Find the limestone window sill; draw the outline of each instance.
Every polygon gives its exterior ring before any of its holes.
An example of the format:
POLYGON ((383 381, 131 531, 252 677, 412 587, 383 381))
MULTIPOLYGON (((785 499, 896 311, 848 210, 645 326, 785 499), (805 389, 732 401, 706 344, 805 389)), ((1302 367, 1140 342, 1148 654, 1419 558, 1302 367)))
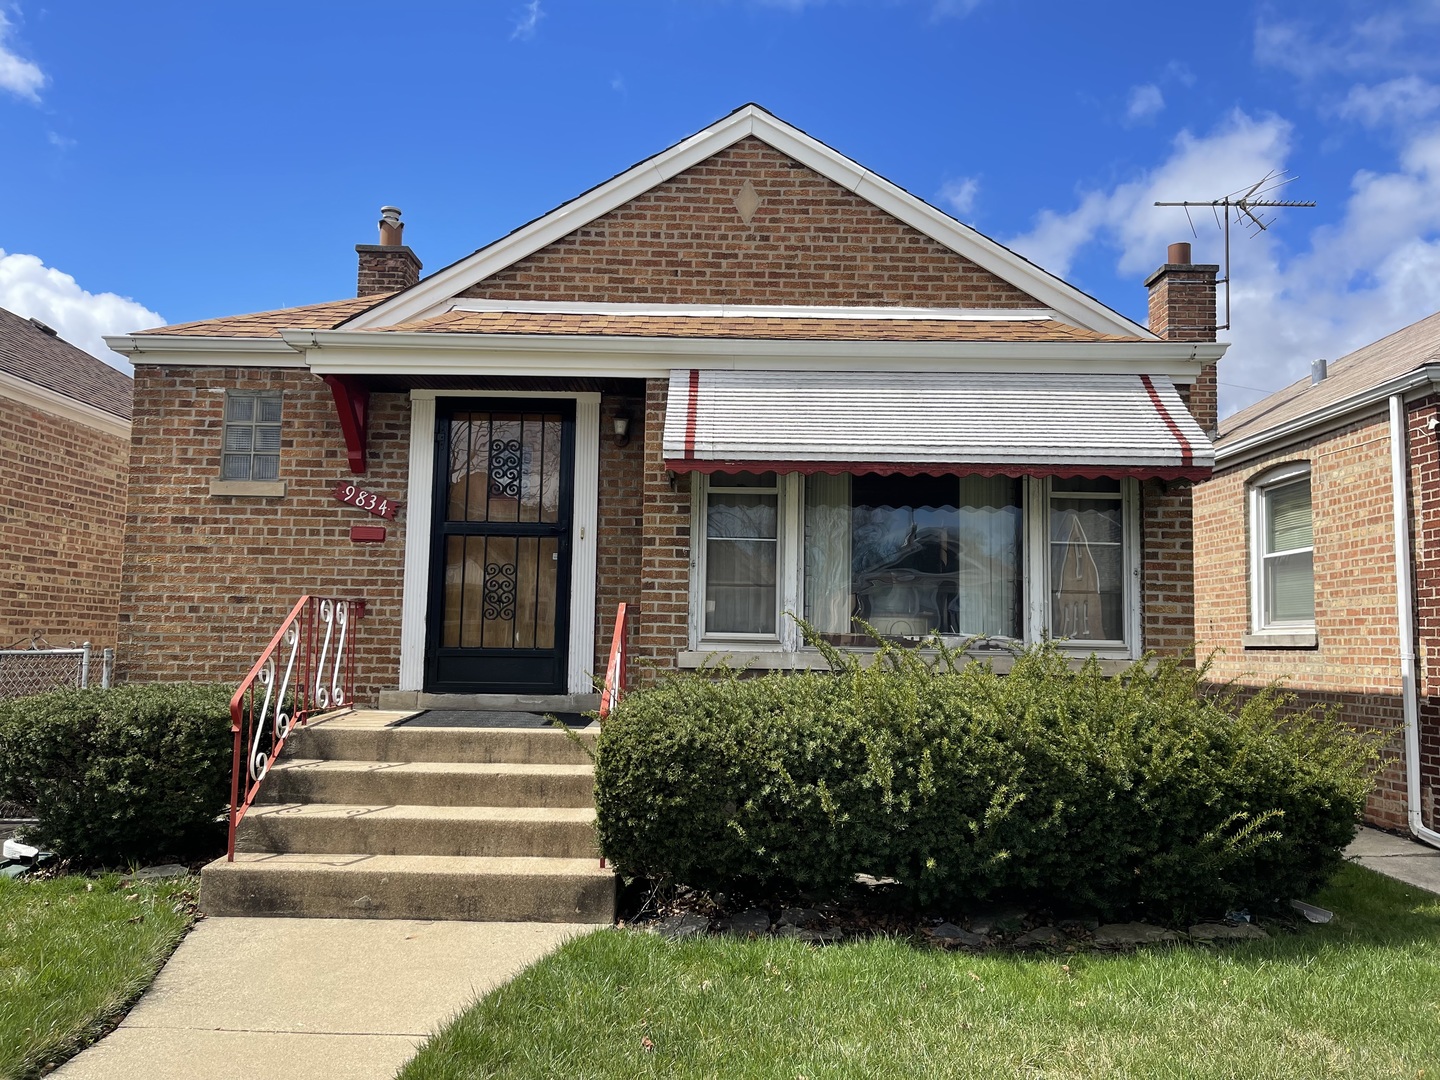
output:
MULTIPOLYGON (((779 649, 729 648, 707 643, 697 650, 679 652, 676 665, 683 670, 691 670, 723 662, 732 668, 766 671, 773 670, 829 670, 829 662, 816 650, 803 648, 794 652, 779 649)), ((1013 658, 1008 652, 982 650, 966 654, 966 661, 989 660, 997 673, 1006 674, 1011 670, 1013 658)), ((1128 670, 1136 661, 1127 657, 1096 651, 1103 675, 1116 675, 1128 670)), ((877 650, 864 648, 847 648, 840 651, 857 656, 864 667, 873 663, 877 650)), ((1071 654, 1068 662, 1073 670, 1080 670, 1090 655, 1071 654)), ((1153 660, 1146 665, 1153 669, 1153 660)))
POLYGON ((1246 649, 1297 649, 1318 647, 1318 636, 1315 630, 1302 630, 1290 632, 1271 632, 1243 635, 1241 641, 1242 647, 1246 649))
POLYGON ((210 496, 241 497, 284 497, 286 493, 286 481, 281 480, 271 481, 239 481, 211 480, 209 486, 210 496))

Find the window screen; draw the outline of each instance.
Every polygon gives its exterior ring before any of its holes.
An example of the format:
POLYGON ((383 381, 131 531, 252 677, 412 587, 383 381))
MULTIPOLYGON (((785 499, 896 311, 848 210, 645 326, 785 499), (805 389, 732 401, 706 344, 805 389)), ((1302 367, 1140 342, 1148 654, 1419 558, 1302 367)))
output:
POLYGON ((278 480, 280 442, 281 396, 278 392, 251 392, 229 391, 226 395, 221 478, 225 480, 252 481, 278 480))

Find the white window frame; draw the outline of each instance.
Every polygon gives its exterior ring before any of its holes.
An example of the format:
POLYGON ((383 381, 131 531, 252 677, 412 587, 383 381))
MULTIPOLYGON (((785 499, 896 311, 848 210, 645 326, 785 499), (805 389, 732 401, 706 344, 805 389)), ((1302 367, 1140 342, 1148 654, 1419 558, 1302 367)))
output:
POLYGON ((1265 562, 1268 558, 1310 551, 1312 558, 1311 589, 1314 596, 1314 492, 1311 484, 1311 513, 1312 543, 1310 547, 1271 552, 1265 550, 1270 496, 1277 491, 1301 482, 1312 482, 1312 469, 1309 461, 1298 461, 1275 467, 1249 480, 1249 533, 1248 542, 1250 562, 1251 633, 1257 636, 1281 636, 1314 631, 1316 626, 1314 618, 1307 620, 1275 620, 1267 618, 1265 562))
MULTIPOLYGON (((795 472, 777 476, 779 501, 777 551, 777 633, 765 635, 705 633, 704 624, 707 537, 706 528, 709 476, 692 472, 689 626, 690 648, 696 651, 715 651, 718 646, 743 646, 753 652, 794 652, 802 647, 797 625, 785 613, 803 611, 804 555, 804 476, 795 472)), ((1026 565, 1021 585, 1026 644, 1044 639, 1049 630, 1050 564, 1049 513, 1051 490, 1049 478, 1024 478, 1021 490, 1026 565)), ((1141 577, 1142 559, 1139 484, 1128 477, 1121 482, 1124 548, 1125 640, 1090 640, 1060 641, 1061 648, 1085 655, 1130 659, 1139 657, 1142 644, 1141 577)), ((1084 491, 1059 493, 1061 497, 1086 497, 1084 491)), ((1115 493, 1096 493, 1111 500, 1115 493)))

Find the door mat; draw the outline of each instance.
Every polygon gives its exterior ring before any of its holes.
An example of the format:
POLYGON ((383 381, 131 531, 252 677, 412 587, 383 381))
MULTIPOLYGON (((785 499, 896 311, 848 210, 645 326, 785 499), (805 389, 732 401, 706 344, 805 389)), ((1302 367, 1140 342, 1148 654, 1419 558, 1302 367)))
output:
POLYGON ((401 726, 445 728, 539 728, 551 726, 551 718, 567 727, 576 728, 588 726, 593 718, 575 712, 553 713, 549 714, 517 711, 457 710, 429 710, 404 721, 401 726))

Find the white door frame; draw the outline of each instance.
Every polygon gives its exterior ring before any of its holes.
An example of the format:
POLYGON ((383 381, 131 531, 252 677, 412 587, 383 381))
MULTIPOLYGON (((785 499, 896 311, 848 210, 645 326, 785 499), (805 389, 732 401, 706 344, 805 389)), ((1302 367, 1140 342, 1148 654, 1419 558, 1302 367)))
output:
POLYGON ((599 469, 600 392, 453 390, 412 390, 405 556, 402 599, 399 689, 406 692, 423 690, 432 536, 436 399, 458 397, 574 400, 576 409, 569 639, 567 661, 567 691, 572 694, 593 693, 599 469))

